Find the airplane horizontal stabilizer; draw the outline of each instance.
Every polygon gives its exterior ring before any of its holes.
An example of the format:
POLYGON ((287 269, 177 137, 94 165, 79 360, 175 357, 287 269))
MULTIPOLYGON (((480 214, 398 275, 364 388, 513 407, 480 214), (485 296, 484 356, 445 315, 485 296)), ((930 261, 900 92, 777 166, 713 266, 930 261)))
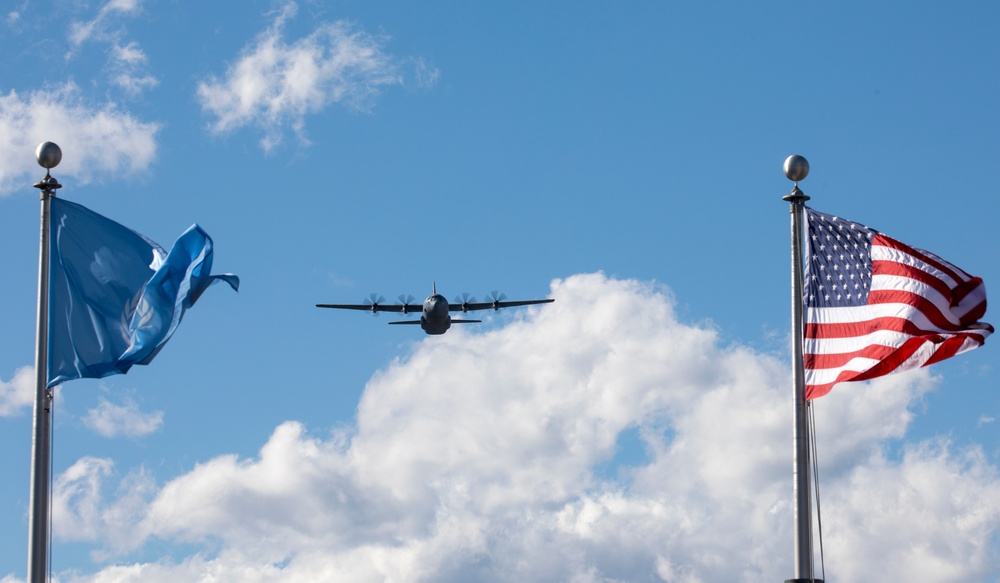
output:
POLYGON ((388 322, 388 324, 393 325, 417 325, 421 324, 421 320, 408 320, 404 321, 400 321, 388 322))
POLYGON ((467 323, 481 323, 481 320, 469 320, 453 319, 452 318, 451 323, 458 323, 462 324, 467 323))

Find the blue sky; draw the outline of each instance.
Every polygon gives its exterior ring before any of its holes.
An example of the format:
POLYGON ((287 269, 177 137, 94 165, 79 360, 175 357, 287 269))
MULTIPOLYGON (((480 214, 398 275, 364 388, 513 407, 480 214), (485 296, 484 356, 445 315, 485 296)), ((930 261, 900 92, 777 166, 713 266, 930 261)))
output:
MULTIPOLYGON (((150 0, 14 1, 0 11, 0 243, 6 276, 0 290, 0 467, 0 582, 23 581, 26 559, 38 225, 36 145, 51 139, 63 148, 59 193, 169 246, 194 221, 216 240, 215 270, 241 276, 238 295, 221 286, 206 292, 154 363, 113 378, 71 381, 61 387, 55 409, 53 569, 59 581, 296 580, 415 581, 774 581, 792 577, 789 232, 782 163, 789 154, 805 155, 813 168, 801 185, 816 209, 850 218, 939 255, 997 286, 998 206, 992 160, 1000 159, 998 7, 990 3, 624 3, 294 2, 190 3, 150 0), (316 302, 358 302, 370 294, 427 296, 433 281, 447 297, 501 290, 512 298, 555 297, 554 304, 488 315, 488 322, 433 338, 367 314, 317 310, 316 302)), ((990 580, 999 576, 1000 478, 996 350, 987 346, 925 370, 837 388, 817 406, 828 580, 990 580)))

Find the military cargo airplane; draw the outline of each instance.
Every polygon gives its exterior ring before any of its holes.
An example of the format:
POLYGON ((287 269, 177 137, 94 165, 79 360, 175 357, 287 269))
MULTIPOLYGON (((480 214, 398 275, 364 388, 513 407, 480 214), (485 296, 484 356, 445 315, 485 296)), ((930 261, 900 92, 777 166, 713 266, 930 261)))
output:
POLYGON ((392 325, 419 325, 429 335, 443 335, 453 323, 478 323, 482 320, 452 318, 449 312, 464 312, 491 309, 496 311, 503 308, 555 302, 554 299, 504 301, 506 297, 493 291, 488 302, 478 302, 466 295, 449 304, 445 297, 437 293, 435 282, 432 286, 432 294, 425 299, 422 305, 412 303, 415 298, 400 296, 400 304, 384 304, 385 299, 374 294, 370 296, 368 304, 316 304, 316 307, 368 311, 376 314, 380 312, 390 312, 408 314, 421 312, 420 320, 410 320, 387 322, 392 325))

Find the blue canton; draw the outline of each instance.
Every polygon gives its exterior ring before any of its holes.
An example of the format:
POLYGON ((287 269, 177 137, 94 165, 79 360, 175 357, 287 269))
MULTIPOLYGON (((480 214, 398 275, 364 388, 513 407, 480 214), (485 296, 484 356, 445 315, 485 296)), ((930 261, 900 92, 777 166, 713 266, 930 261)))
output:
POLYGON ((860 224, 806 208, 806 218, 808 226, 808 250, 804 286, 804 302, 807 307, 845 307, 867 305, 872 275, 872 264, 870 254, 871 240, 878 232, 860 224))

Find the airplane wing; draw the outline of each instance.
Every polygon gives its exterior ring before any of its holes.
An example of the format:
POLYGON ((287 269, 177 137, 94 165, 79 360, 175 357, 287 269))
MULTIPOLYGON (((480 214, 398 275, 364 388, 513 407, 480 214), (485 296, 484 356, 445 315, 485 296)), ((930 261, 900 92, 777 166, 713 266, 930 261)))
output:
POLYGON ((511 301, 479 302, 467 302, 463 303, 457 302, 449 305, 450 312, 461 312, 490 309, 498 310, 504 308, 547 303, 554 302, 554 299, 531 300, 511 301))
POLYGON ((370 303, 368 304, 316 304, 316 307, 323 308, 343 309, 365 311, 376 313, 381 312, 408 313, 419 314, 422 310, 422 304, 394 304, 370 303))

